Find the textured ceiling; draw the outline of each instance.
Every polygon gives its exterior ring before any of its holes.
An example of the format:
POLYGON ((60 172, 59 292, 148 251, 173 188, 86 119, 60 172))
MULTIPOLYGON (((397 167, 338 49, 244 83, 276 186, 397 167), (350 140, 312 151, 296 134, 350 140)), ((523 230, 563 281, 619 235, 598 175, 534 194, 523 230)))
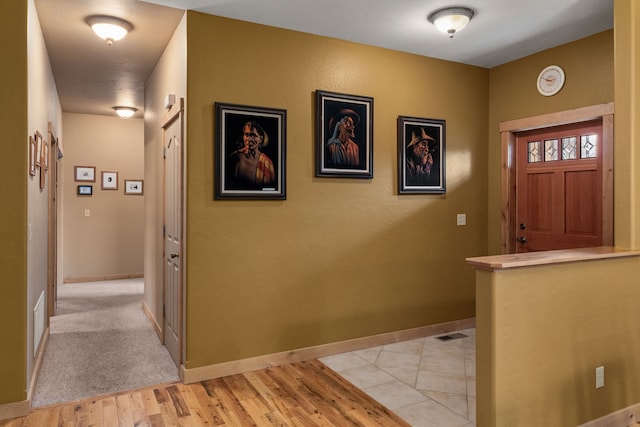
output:
POLYGON ((143 0, 153 3, 194 10, 206 13, 362 43, 447 60, 485 67, 493 67, 522 57, 612 28, 613 24, 613 0, 469 0, 461 2, 446 0, 208 0, 143 0), (447 6, 469 6, 477 12, 467 27, 452 39, 441 33, 426 20, 431 12, 447 6))
POLYGON ((144 85, 181 19, 184 11, 133 0, 35 0, 36 6, 56 83, 63 111, 90 114, 113 115, 112 107, 118 105, 132 106, 138 109, 137 117, 141 117, 144 105, 144 85), (107 15, 119 17, 132 23, 134 28, 124 39, 110 46, 95 35, 85 20, 89 15, 107 15))
POLYGON ((114 0, 35 0, 37 9, 62 105, 63 111, 96 114, 113 114, 111 107, 118 105, 131 105, 139 109, 138 118, 142 115, 145 83, 186 9, 392 49, 457 62, 489 68, 612 28, 613 24, 613 0, 475 0, 460 4, 441 0, 114 0), (438 8, 452 5, 464 5, 474 8, 476 15, 466 28, 451 39, 439 32, 427 20, 427 15, 438 8), (93 35, 85 20, 87 16, 95 14, 110 15, 125 19, 134 24, 134 29, 125 39, 110 46, 93 35))

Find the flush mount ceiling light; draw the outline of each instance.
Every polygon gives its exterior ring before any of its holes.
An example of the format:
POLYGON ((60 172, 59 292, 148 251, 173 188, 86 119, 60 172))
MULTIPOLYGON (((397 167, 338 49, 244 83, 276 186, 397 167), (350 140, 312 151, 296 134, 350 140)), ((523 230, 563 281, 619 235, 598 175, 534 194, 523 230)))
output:
POLYGON ((122 40, 134 27, 127 21, 117 18, 109 16, 103 16, 89 16, 86 21, 100 38, 106 40, 108 45, 112 45, 114 41, 122 40))
POLYGON ((441 32, 448 34, 450 38, 453 38, 454 34, 464 28, 473 17, 475 13, 473 9, 465 7, 448 7, 432 12, 428 17, 429 22, 433 23, 441 32))
POLYGON ((136 113, 137 109, 132 107, 118 106, 113 107, 113 108, 118 115, 119 116, 123 118, 129 118, 131 117, 136 113))

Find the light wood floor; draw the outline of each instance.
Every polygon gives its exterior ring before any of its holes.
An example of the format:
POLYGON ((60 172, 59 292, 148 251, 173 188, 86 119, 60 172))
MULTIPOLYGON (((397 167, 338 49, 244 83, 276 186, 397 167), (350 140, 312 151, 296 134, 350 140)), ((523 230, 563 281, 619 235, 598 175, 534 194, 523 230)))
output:
POLYGON ((205 425, 238 427, 243 426, 409 426, 397 416, 336 374, 319 361, 311 360, 187 385, 176 383, 35 409, 26 417, 0 422, 0 426, 195 426, 205 425))

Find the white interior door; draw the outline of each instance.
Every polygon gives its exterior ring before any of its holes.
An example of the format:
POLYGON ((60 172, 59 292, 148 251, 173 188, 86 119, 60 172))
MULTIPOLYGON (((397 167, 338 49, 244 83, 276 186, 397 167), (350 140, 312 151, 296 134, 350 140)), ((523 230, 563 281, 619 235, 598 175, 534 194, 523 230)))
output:
POLYGON ((178 367, 182 361, 182 264, 182 139, 182 104, 182 98, 170 111, 163 127, 164 163, 164 293, 164 343, 178 367))

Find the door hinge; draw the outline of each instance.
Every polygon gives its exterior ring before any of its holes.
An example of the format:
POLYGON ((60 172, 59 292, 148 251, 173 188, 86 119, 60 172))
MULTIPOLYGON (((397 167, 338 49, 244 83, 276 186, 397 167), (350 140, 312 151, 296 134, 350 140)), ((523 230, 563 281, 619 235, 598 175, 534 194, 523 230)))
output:
POLYGON ((166 159, 166 147, 163 147, 163 159, 166 159))
POLYGON ((163 223, 162 232, 163 240, 166 236, 166 224, 165 226, 163 223))
POLYGON ((166 308, 165 304, 163 304, 162 309, 162 313, 163 319, 166 317, 165 306, 166 308))

